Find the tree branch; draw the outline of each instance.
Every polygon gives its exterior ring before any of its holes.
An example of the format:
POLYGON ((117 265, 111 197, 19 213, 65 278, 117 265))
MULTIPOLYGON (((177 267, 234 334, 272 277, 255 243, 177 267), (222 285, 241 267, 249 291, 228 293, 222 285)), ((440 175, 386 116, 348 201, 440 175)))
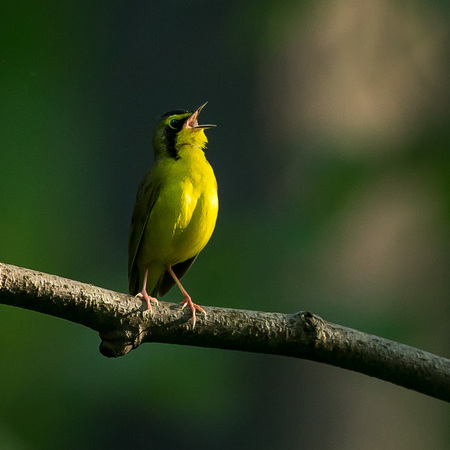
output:
POLYGON ((269 313, 212 307, 204 307, 207 316, 198 313, 196 326, 193 330, 189 312, 181 310, 179 304, 161 302, 151 311, 145 311, 142 301, 135 297, 64 278, 6 264, 0 263, 0 303, 36 311, 65 319, 88 327, 100 333, 101 341, 100 352, 107 357, 123 356, 144 342, 161 342, 274 354, 302 358, 329 364, 366 374, 450 402, 450 360, 415 348, 328 322, 309 312, 298 312, 294 314, 269 313))

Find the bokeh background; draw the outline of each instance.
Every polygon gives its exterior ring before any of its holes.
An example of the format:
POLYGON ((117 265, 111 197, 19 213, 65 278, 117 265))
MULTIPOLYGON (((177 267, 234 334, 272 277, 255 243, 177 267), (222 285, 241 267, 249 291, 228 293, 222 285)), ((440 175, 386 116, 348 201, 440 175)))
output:
MULTIPOLYGON (((163 112, 176 108, 192 109, 209 100, 202 116, 219 127, 210 131, 207 155, 216 172, 220 190, 220 214, 214 236, 183 281, 196 303, 290 313, 308 309, 326 319, 450 357, 450 238, 449 3, 443 0, 241 1, 40 1, 1 2, 0 11, 0 260, 120 291, 127 290, 127 237, 136 188, 152 160, 150 142, 154 123, 163 112)), ((118 360, 108 360, 98 353, 99 337, 92 331, 66 321, 15 308, 0 306, 0 441, 5 449, 85 448, 90 449, 150 448, 219 449, 446 449, 450 446, 449 409, 445 403, 366 376, 315 363, 278 357, 149 343, 118 360)), ((175 288, 166 299, 181 300, 175 288)))

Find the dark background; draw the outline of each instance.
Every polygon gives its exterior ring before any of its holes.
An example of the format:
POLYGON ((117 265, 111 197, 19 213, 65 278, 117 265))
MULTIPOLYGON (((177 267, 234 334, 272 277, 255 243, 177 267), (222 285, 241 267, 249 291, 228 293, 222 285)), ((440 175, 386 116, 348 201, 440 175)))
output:
MULTIPOLYGON (((151 162, 150 140, 155 122, 163 112, 178 108, 193 109, 209 100, 202 119, 219 127, 208 132, 210 142, 207 154, 219 181, 220 207, 218 223, 212 239, 183 281, 198 304, 290 313, 308 309, 330 320, 449 357, 450 234, 449 9, 446 1, 288 1, 228 2, 182 1, 35 2, 27 1, 2 2, 0 9, 0 261, 126 292, 128 231, 136 188, 151 162)), ((278 357, 153 344, 143 346, 122 359, 107 360, 98 353, 99 337, 93 332, 72 323, 3 305, 0 309, 0 441, 6 449, 90 448, 281 449, 447 449, 450 441, 448 407, 445 403, 378 380, 320 364, 278 357)), ((182 300, 175 288, 166 299, 182 300)))

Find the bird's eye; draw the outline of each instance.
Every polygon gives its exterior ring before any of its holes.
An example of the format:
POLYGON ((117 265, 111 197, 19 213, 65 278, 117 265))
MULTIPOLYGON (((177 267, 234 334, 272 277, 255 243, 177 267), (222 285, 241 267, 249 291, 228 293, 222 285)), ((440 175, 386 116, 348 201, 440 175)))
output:
POLYGON ((175 130, 178 129, 179 125, 179 120, 175 119, 172 119, 169 123, 170 128, 175 129, 175 130))

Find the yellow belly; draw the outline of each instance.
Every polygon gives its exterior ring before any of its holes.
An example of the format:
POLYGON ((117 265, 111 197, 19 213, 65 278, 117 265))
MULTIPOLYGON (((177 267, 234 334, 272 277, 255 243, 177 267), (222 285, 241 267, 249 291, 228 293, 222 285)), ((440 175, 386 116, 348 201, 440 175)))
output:
POLYGON ((190 181, 185 181, 176 185, 172 184, 162 191, 152 210, 143 236, 142 251, 146 264, 157 264, 173 266, 194 256, 202 250, 209 240, 215 227, 218 209, 217 190, 211 189, 207 192, 201 192, 193 186, 190 181))
POLYGON ((213 171, 206 159, 200 163, 189 161, 173 164, 170 160, 167 167, 162 167, 165 182, 161 186, 158 197, 152 209, 145 228, 139 251, 140 271, 149 270, 147 288, 150 293, 157 284, 159 279, 165 270, 166 266, 172 266, 196 256, 205 246, 213 233, 218 213, 218 205, 217 186, 213 171))

